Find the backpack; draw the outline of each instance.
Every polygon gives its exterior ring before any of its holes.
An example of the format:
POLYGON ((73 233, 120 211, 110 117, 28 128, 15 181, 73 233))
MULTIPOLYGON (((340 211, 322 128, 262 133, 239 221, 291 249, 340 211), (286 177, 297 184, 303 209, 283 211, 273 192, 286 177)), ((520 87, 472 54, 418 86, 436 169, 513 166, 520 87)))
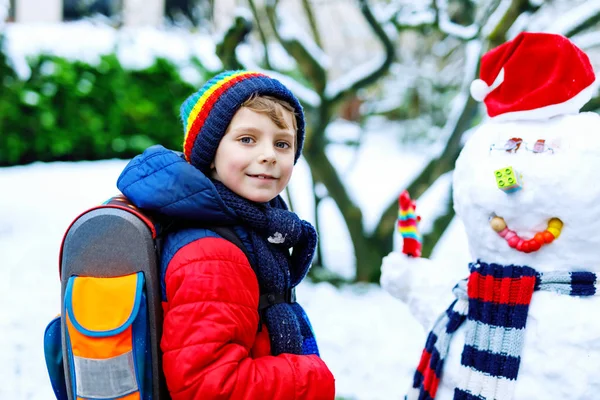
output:
MULTIPOLYGON (((121 195, 80 214, 68 228, 63 239, 59 259, 59 273, 61 281, 61 313, 48 324, 44 336, 44 349, 47 368, 57 400, 91 399, 127 399, 160 400, 169 399, 161 364, 160 342, 162 327, 162 311, 159 273, 161 241, 173 221, 165 221, 143 212, 121 195)), ((254 271, 253 259, 232 227, 208 226, 210 230, 239 247, 247 257, 254 271)), ((273 299, 272 295, 261 295, 258 306, 259 316, 267 306, 290 299, 273 299)))

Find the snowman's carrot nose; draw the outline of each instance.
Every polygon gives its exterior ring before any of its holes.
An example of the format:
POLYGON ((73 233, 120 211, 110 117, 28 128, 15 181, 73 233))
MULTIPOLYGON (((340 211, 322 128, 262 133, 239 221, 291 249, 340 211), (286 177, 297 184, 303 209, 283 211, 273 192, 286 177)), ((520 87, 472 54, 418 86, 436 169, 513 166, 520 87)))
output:
POLYGON ((560 236, 563 225, 562 221, 557 218, 553 218, 548 221, 548 226, 546 230, 541 232, 536 233, 532 239, 526 240, 522 239, 513 231, 508 228, 503 218, 496 216, 490 220, 491 227, 502 237, 506 240, 509 246, 523 252, 528 253, 539 250, 544 245, 550 243, 560 236))
POLYGON ((498 188, 508 194, 513 193, 523 188, 522 179, 522 175, 514 170, 512 166, 508 166, 494 171, 495 178, 498 188))

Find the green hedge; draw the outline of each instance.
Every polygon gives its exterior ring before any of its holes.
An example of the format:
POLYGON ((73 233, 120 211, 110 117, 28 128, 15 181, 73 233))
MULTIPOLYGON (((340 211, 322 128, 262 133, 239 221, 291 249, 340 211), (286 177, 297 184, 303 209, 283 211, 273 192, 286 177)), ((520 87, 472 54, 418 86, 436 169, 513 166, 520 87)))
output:
MULTIPOLYGON (((32 75, 25 81, 19 79, 7 62, 5 55, 0 53, 0 81, 2 85, 0 93, 0 166, 23 164, 39 161, 58 161, 93 160, 113 158, 131 158, 152 144, 159 143, 178 150, 181 146, 183 133, 179 115, 179 105, 198 88, 182 80, 175 65, 166 59, 157 59, 151 67, 143 70, 126 70, 114 54, 102 56, 98 66, 49 55, 42 55, 28 61, 32 75)), ((215 73, 206 71, 197 60, 193 60, 204 82, 215 73)))

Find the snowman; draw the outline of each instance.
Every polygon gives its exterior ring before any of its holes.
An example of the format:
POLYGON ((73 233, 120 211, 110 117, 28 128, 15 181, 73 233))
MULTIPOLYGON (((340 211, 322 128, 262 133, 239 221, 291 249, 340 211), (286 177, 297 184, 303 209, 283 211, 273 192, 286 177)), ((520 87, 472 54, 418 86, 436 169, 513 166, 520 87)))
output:
POLYGON ((593 69, 587 56, 565 37, 553 34, 521 33, 514 39, 486 53, 481 60, 480 78, 470 86, 473 97, 485 103, 489 116, 468 139, 457 161, 453 176, 454 207, 466 230, 472 263, 462 266, 466 280, 447 282, 448 268, 455 268, 451 259, 440 262, 393 252, 383 259, 381 283, 383 288, 406 303, 429 333, 407 395, 407 399, 600 399, 600 298, 596 292, 596 277, 600 270, 600 115, 579 111, 595 92, 593 69))

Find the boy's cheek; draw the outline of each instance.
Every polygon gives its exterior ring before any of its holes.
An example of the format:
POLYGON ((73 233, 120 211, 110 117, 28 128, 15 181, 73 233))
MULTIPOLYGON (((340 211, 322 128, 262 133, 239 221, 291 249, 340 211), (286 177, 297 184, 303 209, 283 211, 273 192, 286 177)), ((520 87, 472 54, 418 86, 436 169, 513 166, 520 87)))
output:
POLYGON ((283 188, 285 188, 288 184, 291 179, 294 170, 294 166, 292 165, 293 166, 289 167, 283 175, 285 176, 285 180, 283 184, 283 188))

